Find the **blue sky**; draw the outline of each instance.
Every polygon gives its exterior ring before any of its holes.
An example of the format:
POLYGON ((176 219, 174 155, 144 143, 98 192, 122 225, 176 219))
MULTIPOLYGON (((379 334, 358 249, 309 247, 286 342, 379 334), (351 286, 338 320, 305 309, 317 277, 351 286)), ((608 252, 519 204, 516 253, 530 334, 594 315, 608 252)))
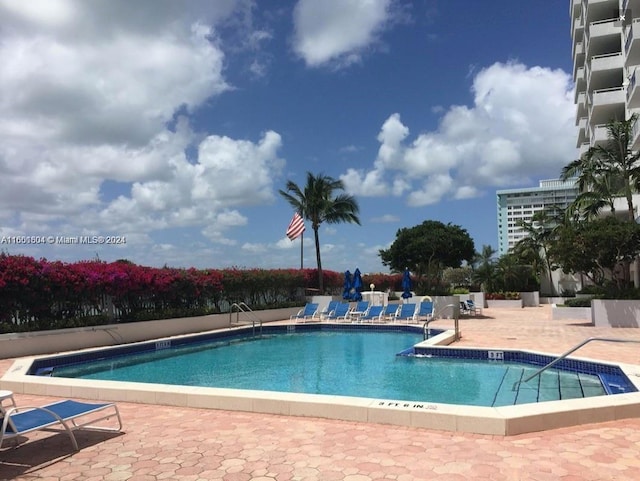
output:
MULTIPOLYGON (((568 2, 553 0, 531 2, 459 0, 327 0, 323 1, 175 0, 31 0, 27 2, 0 0, 0 235, 0 251, 71 261, 98 257, 108 261, 125 258, 143 265, 187 267, 296 268, 300 263, 300 244, 284 236, 293 211, 277 193, 289 179, 303 186, 307 171, 340 179, 359 202, 362 225, 323 225, 319 231, 324 269, 386 272, 377 251, 391 245, 399 228, 416 226, 428 218, 465 227, 479 251, 484 243, 497 247, 496 190, 537 185, 539 180, 557 177, 561 168, 576 156, 571 53, 568 2), (88 236, 126 236, 125 245, 15 244, 15 236, 88 236)), ((307 225, 304 267, 316 267, 312 232, 307 225)))

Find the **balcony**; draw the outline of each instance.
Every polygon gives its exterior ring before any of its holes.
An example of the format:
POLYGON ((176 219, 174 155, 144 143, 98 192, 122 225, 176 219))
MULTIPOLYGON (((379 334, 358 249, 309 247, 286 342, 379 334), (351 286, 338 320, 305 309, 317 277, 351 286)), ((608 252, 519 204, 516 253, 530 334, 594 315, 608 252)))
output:
POLYGON ((576 15, 574 14, 580 11, 581 3, 582 5, 582 0, 572 0, 570 6, 570 10, 569 14, 572 16, 576 15))
POLYGON ((625 65, 637 65, 640 61, 640 19, 636 17, 625 30, 625 52, 626 54, 625 65))
POLYGON ((637 81, 638 79, 638 68, 634 66, 633 72, 629 80, 629 83, 627 87, 627 102, 629 108, 640 108, 640 86, 637 81))
POLYGON ((584 66, 585 60, 584 45, 583 41, 580 41, 575 44, 574 54, 573 57, 574 61, 573 68, 573 75, 575 80, 576 73, 578 68, 584 66))
POLYGON ((610 88, 591 91, 588 96, 589 100, 589 118, 592 125, 604 124, 614 119, 621 119, 625 117, 625 105, 626 95, 623 87, 618 87, 614 88, 610 88))
POLYGON ((633 17, 633 12, 637 12, 640 11, 640 0, 622 0, 620 7, 620 11, 624 13, 629 20, 633 17))
POLYGON ((578 130, 578 136, 576 146, 578 149, 584 142, 589 142, 588 132, 587 117, 583 117, 579 120, 578 125, 579 129, 578 130))
POLYGON ((579 125, 582 118, 586 118, 588 114, 588 110, 587 97, 586 92, 582 92, 577 95, 576 110, 576 125, 579 125))
POLYGON ((636 151, 640 149, 640 122, 636 121, 633 126, 632 129, 632 134, 631 138, 633 139, 631 145, 631 149, 632 151, 636 151))
POLYGON ((577 70, 576 75, 574 79, 575 85, 574 98, 574 102, 577 102, 580 93, 584 93, 586 90, 586 86, 585 67, 579 67, 577 70))
POLYGON ((598 124, 590 126, 590 145, 595 146, 599 145, 603 146, 607 143, 608 139, 607 124, 598 124))
POLYGON ((620 51, 620 37, 622 30, 622 25, 619 18, 608 19, 591 22, 585 32, 585 53, 588 57, 618 51, 620 51))
POLYGON ((581 157, 588 151, 590 147, 590 143, 588 142, 586 142, 581 145, 580 144, 578 155, 579 153, 579 157, 581 157))
POLYGON ((580 16, 573 21, 572 28, 572 39, 574 40, 576 39, 578 34, 582 34, 584 27, 583 16, 580 16))
POLYGON ((595 90, 617 86, 621 84, 623 64, 623 53, 615 53, 593 56, 588 64, 588 73, 587 81, 588 89, 595 90))
POLYGON ((586 62, 585 64, 585 68, 584 72, 585 80, 586 90, 593 90, 593 87, 590 87, 589 82, 589 80, 591 76, 591 71, 590 62, 586 62))

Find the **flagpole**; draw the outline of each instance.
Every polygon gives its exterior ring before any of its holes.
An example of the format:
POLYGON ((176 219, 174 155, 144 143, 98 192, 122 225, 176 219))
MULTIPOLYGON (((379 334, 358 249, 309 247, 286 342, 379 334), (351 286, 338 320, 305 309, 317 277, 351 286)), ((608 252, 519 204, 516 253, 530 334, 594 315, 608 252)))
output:
POLYGON ((304 237, 304 233, 303 231, 300 237, 301 242, 300 255, 300 269, 303 270, 303 245, 304 237))

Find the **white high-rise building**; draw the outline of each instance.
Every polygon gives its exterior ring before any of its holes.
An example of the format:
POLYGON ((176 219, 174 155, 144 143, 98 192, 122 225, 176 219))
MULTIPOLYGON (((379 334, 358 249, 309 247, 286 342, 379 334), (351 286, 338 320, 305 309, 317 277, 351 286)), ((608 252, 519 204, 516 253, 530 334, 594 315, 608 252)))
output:
MULTIPOLYGON (((577 143, 580 156, 591 147, 607 141, 606 125, 609 121, 629 119, 633 113, 640 114, 640 0, 570 0, 573 66, 573 75, 575 83, 576 123, 579 128, 577 143)), ((640 120, 633 125, 631 150, 635 151, 640 150, 640 120)), ((636 287, 640 285, 640 257, 630 270, 636 287)))
POLYGON ((533 215, 539 211, 557 207, 565 210, 575 199, 578 193, 578 189, 575 180, 562 181, 557 179, 540 181, 539 186, 535 187, 499 190, 497 194, 498 240, 499 238, 498 253, 501 256, 506 253, 520 240, 527 237, 527 233, 518 225, 518 221, 531 222, 533 215))
MULTIPOLYGON (((573 75, 575 83, 576 125, 580 128, 576 144, 580 156, 591 147, 607 141, 606 124, 613 119, 622 120, 629 118, 632 113, 640 110, 640 72, 636 71, 640 63, 640 0, 570 0, 573 66, 573 75)), ((633 150, 640 148, 640 125, 634 129, 633 150)))

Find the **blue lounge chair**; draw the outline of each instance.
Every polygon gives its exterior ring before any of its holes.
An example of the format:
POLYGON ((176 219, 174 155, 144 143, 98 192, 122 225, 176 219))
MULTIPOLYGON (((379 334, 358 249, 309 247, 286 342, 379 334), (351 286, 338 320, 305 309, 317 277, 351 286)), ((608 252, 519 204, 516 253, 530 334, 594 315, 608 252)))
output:
POLYGON ((327 316, 327 319, 334 320, 345 320, 349 319, 350 307, 349 303, 340 302, 336 307, 332 313, 327 316))
POLYGON ((466 304, 468 312, 469 315, 476 316, 477 314, 477 308, 473 300, 469 299, 466 302, 466 304))
POLYGON ((71 400, 64 400, 38 407, 13 407, 0 413, 3 417, 2 422, 2 430, 0 434, 0 448, 4 441, 22 436, 28 433, 40 430, 66 432, 69 436, 75 450, 79 450, 78 444, 73 431, 83 428, 113 432, 122 432, 122 423, 117 406, 112 403, 88 403, 71 400), (118 428, 100 427, 92 424, 112 417, 117 419, 118 428))
POLYGON ((459 306, 460 314, 463 315, 469 315, 470 313, 467 303, 465 301, 461 301, 459 302, 459 306))
POLYGON ((379 305, 375 305, 369 307, 368 311, 359 318, 362 321, 380 322, 383 317, 384 306, 379 305))
POLYGON ((324 319, 326 318, 334 311, 337 306, 342 301, 333 300, 329 302, 329 304, 319 313, 319 317, 320 319, 324 319))
POLYGON ((415 317, 417 321, 423 320, 424 321, 429 320, 433 318, 433 310, 434 306, 432 301, 422 301, 419 305, 415 317))
POLYGON ((354 321, 358 321, 366 314, 369 309, 370 305, 370 301, 358 301, 356 305, 350 312, 350 316, 354 321))
POLYGON ((291 316, 289 320, 295 320, 300 319, 304 320, 308 319, 312 319, 316 313, 318 309, 318 303, 307 303, 304 308, 300 310, 297 314, 291 316))
POLYGON ((400 305, 398 304, 388 304, 384 307, 381 318, 383 320, 395 320, 395 318, 399 309, 400 305))
POLYGON ((400 308, 396 314, 395 321, 406 321, 408 322, 416 319, 415 315, 416 311, 416 303, 400 304, 400 308))

